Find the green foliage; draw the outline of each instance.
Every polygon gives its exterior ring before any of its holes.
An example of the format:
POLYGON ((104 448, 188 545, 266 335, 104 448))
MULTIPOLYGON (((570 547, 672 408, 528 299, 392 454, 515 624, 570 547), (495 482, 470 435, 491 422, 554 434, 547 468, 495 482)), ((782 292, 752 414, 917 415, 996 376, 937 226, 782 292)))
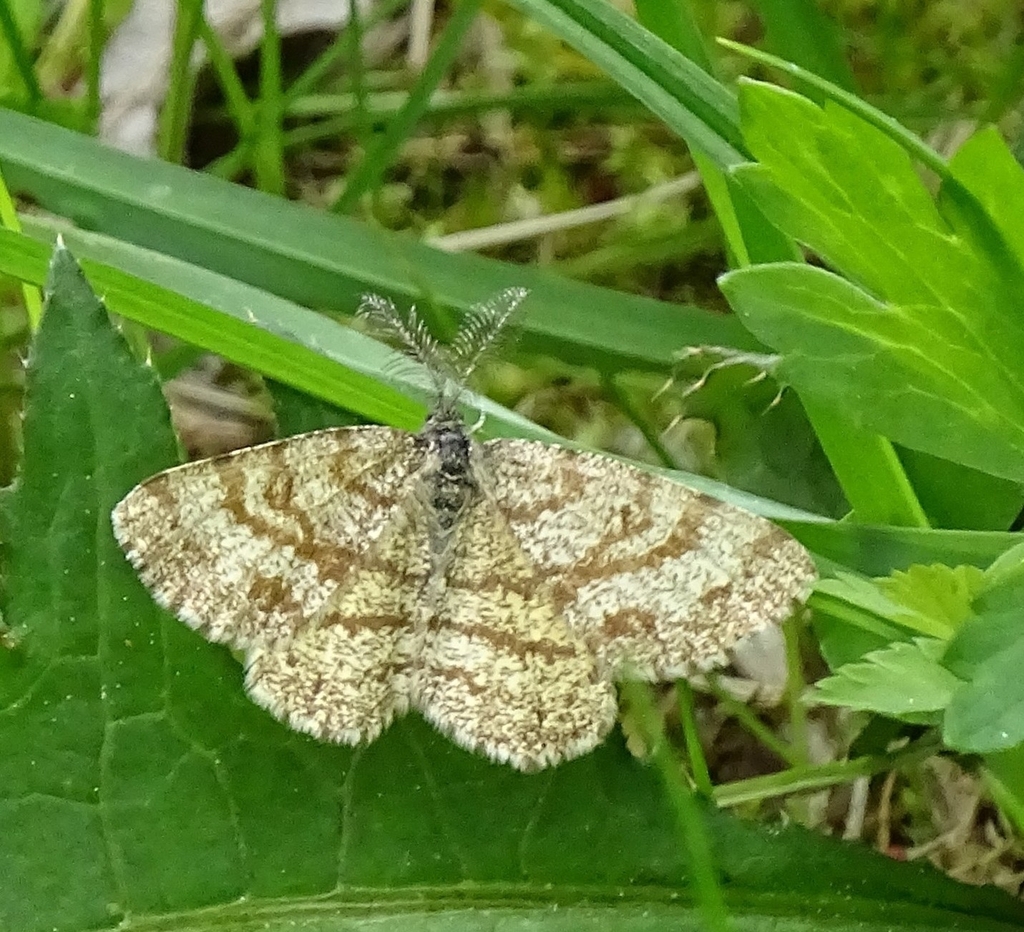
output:
MULTIPOLYGON (((819 590, 852 610, 845 617, 873 635, 882 646, 852 657, 849 652, 853 642, 834 632, 839 648, 828 656, 835 674, 819 682, 813 691, 813 701, 894 716, 908 722, 940 725, 946 745, 958 751, 987 754, 1019 747, 1024 741, 1024 693, 1019 672, 1024 659, 1024 544, 1007 551, 983 573, 972 567, 919 566, 889 578, 870 581, 852 576, 820 583, 819 590), (911 632, 932 635, 926 638, 909 636, 911 632), (887 628, 876 625, 879 620, 892 623, 887 628)), ((828 607, 836 615, 836 603, 828 607)))
MULTIPOLYGON (((537 776, 522 775, 462 751, 417 720, 405 720, 365 750, 324 746, 288 730, 245 699, 238 665, 226 650, 209 644, 155 606, 118 552, 106 516, 132 483, 177 460, 176 444, 153 371, 133 359, 66 251, 56 251, 48 290, 51 296, 34 348, 26 409, 24 474, 9 503, 8 585, 3 608, 19 635, 17 646, 0 651, 0 745, 7 749, 0 761, 0 873, 7 885, 0 912, 5 930, 38 930, 145 925, 140 915, 176 914, 176 925, 309 922, 331 929, 366 923, 404 929, 414 915, 421 927, 482 928, 497 916, 549 928, 552 907, 574 928, 597 928, 610 921, 647 929, 677 927, 692 912, 685 902, 688 869, 655 775, 613 741, 591 756, 537 776)), ((796 921, 811 900, 816 914, 869 929, 921 923, 953 927, 967 911, 978 929, 997 929, 1023 915, 1009 900, 797 830, 764 832, 708 809, 703 816, 717 867, 729 876, 729 911, 756 921, 796 921)))
POLYGON ((942 188, 939 205, 933 202, 904 150, 878 130, 833 103, 821 108, 795 95, 765 86, 745 84, 741 95, 747 139, 758 162, 736 171, 739 181, 779 226, 847 277, 805 265, 783 264, 752 267, 727 275, 721 284, 736 311, 759 337, 783 354, 779 374, 802 394, 833 408, 849 421, 912 447, 1007 479, 1024 480, 1024 382, 1018 362, 1024 352, 1024 331, 1007 311, 1024 284, 1020 258, 977 206, 996 182, 1024 191, 1024 173, 999 178, 974 175, 942 188), (780 124, 788 127, 784 146, 776 131, 780 124))
MULTIPOLYGON (((424 380, 414 367, 395 369, 381 346, 309 307, 348 315, 364 290, 416 302, 443 334, 471 304, 513 284, 531 289, 520 354, 593 370, 610 386, 627 370, 655 384, 670 375, 681 347, 708 344, 779 356, 776 372, 796 393, 768 418, 754 414, 771 399, 721 380, 691 407, 720 428, 721 475, 763 497, 690 476, 692 483, 781 520, 814 552, 826 577, 811 600, 822 653, 832 670, 811 697, 929 730, 950 749, 979 754, 987 785, 1003 812, 1024 830, 1023 558, 1009 525, 1024 502, 1024 332, 1018 312, 1024 279, 1024 187, 1019 166, 994 130, 978 132, 948 164, 888 118, 821 81, 808 83, 815 100, 763 84, 743 83, 738 98, 715 78, 696 19, 638 4, 659 38, 603 0, 516 0, 514 4, 593 62, 692 148, 737 269, 721 280, 736 317, 614 292, 533 268, 442 252, 349 218, 321 213, 157 162, 142 163, 38 120, 0 109, 0 165, 11 185, 83 228, 62 231, 109 308, 130 322, 163 331, 270 377, 284 430, 369 419, 413 429, 423 416, 424 380), (921 181, 915 159, 938 174, 937 193, 921 181), (842 490, 856 520, 835 522, 842 490), (828 268, 797 262, 806 248, 828 268)), ((57 250, 44 325, 32 349, 20 482, 0 495, 5 581, 0 656, 0 926, 6 932, 216 924, 418 927, 670 928, 697 921, 671 780, 663 784, 615 739, 594 755, 539 776, 523 776, 465 754, 412 718, 363 751, 320 746, 279 726, 244 699, 237 662, 153 606, 109 534, 109 509, 134 482, 177 461, 177 447, 153 372, 133 359, 64 251, 57 250)), ((753 927, 997 928, 1020 925, 1020 904, 796 830, 765 832, 706 807, 701 819, 730 913, 753 927)), ((229 175, 250 166, 260 188, 283 190, 284 114, 315 80, 284 90, 276 34, 264 38, 260 101, 250 101, 193 3, 178 24, 177 85, 164 115, 164 152, 180 152, 189 114, 186 65, 196 34, 207 41, 242 139, 217 170, 229 175)), ((778 50, 849 87, 851 79, 833 41, 817 42, 822 17, 808 4, 759 3, 778 50)), ((442 120, 460 106, 430 97, 441 68, 427 71, 355 171, 342 208, 378 184, 417 115, 442 120)), ((734 802, 811 789, 892 767, 898 754, 881 746, 868 757, 715 788, 716 798, 734 802)), ((41 285, 57 224, 35 219, 24 234, 0 229, 0 272, 41 285)), ((32 86, 31 57, 9 28, 1 67, 26 85, 21 109, 68 121, 32 86)), ((472 400, 487 416, 483 435, 553 436, 487 399, 472 400)), ((347 128, 366 129, 365 90, 353 86, 347 128)), ((348 53, 338 44, 309 71, 321 75, 348 53)), ((527 90, 499 102, 517 112, 537 104, 527 90)), ((635 390, 630 417, 656 419, 635 390)), ((603 85, 588 101, 623 103, 603 85)))

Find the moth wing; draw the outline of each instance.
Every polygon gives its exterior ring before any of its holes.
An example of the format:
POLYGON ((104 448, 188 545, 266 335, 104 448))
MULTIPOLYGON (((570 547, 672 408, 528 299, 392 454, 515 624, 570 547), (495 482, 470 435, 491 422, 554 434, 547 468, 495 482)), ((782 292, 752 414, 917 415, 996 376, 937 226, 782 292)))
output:
POLYGON ((162 472, 134 488, 112 511, 112 524, 116 538, 156 600, 209 639, 239 648, 288 640, 300 626, 323 610, 353 566, 384 530, 418 462, 413 436, 387 427, 328 429, 242 450, 162 472))
POLYGON ((787 533, 767 520, 666 479, 603 456, 522 440, 496 440, 483 445, 482 465, 493 485, 496 505, 540 576, 556 579, 555 607, 595 653, 604 669, 654 679, 676 678, 723 661, 728 650, 749 634, 788 617, 796 600, 805 597, 816 574, 807 551, 787 533))
POLYGON ((423 592, 432 570, 426 517, 415 500, 405 500, 376 541, 346 575, 344 585, 335 591, 313 620, 287 642, 251 646, 246 661, 246 687, 252 699, 293 728, 323 740, 351 744, 373 740, 397 716, 405 713, 410 705, 412 676, 422 649, 423 626, 415 623, 422 613, 423 592))
POLYGON ((427 625, 420 669, 413 693, 413 704, 434 725, 462 746, 523 770, 535 770, 587 752, 602 740, 614 722, 617 708, 613 684, 601 677, 592 652, 558 612, 550 586, 529 560, 503 516, 485 496, 460 516, 452 544, 453 550, 434 615, 427 625))

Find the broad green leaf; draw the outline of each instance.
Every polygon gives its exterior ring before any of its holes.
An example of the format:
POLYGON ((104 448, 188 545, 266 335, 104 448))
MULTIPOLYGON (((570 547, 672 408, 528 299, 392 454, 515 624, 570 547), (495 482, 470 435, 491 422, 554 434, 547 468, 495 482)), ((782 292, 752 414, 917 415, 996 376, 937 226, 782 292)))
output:
POLYGON ((946 644, 941 639, 917 638, 910 642, 897 642, 884 649, 869 653, 860 661, 843 665, 834 674, 818 682, 810 694, 811 701, 906 718, 913 721, 929 721, 928 713, 937 713, 946 708, 961 681, 938 662, 946 644))
POLYGON ((973 261, 943 222, 938 209, 903 148, 876 128, 831 101, 820 107, 796 93, 758 82, 743 81, 740 88, 740 106, 744 137, 757 163, 739 166, 734 173, 781 228, 870 293, 903 304, 925 304, 947 293, 959 296, 971 293, 968 285, 956 282, 956 268, 973 261), (954 269, 941 269, 939 259, 954 263, 954 269))
POLYGON ((970 617, 956 632, 943 657, 944 665, 962 679, 972 681, 984 664, 1015 642, 1024 632, 1024 545, 1017 545, 994 560, 974 586, 970 617))
POLYGON ((966 752, 986 753, 1010 749, 1024 743, 1024 678, 1020 675, 1024 666, 1024 617, 1019 617, 1016 637, 1008 642, 1005 647, 978 665, 970 682, 955 694, 946 713, 943 724, 943 739, 950 748, 966 752))
POLYGON ((1024 479, 1024 405, 1015 377, 1001 368, 994 355, 1006 356, 1005 347, 1016 353, 1015 340, 991 348, 991 355, 933 318, 935 307, 900 308, 882 303, 850 283, 824 270, 796 264, 775 264, 728 273, 720 283, 734 309, 758 336, 782 354, 778 374, 800 392, 838 409, 858 427, 876 430, 902 444, 1017 481, 1024 479))
POLYGON ((852 281, 820 269, 781 263, 727 274, 721 285, 737 311, 753 332, 783 355, 779 373, 800 392, 840 411, 859 427, 875 430, 902 444, 1009 479, 1024 479, 1024 372, 1018 364, 1024 350, 1024 329, 1012 310, 1024 289, 1024 275, 983 213, 966 209, 971 197, 959 199, 963 210, 947 222, 918 177, 906 152, 883 133, 833 103, 820 108, 797 95, 748 82, 740 93, 745 135, 759 164, 740 167, 737 176, 764 210, 786 232, 815 251, 852 281))
MULTIPOLYGON (((576 762, 535 776, 523 775, 465 753, 410 716, 365 750, 328 747, 288 731, 243 697, 239 663, 154 606, 111 539, 108 510, 133 483, 176 459, 176 446, 154 375, 133 359, 85 288, 66 252, 56 254, 50 302, 30 362, 23 476, 9 501, 12 532, 5 553, 3 614, 21 636, 16 647, 0 647, 0 873, 0 924, 6 932, 44 932, 98 929, 297 927, 342 929, 625 928, 659 930, 695 925, 674 821, 652 772, 627 756, 619 738, 576 762)), ((751 927, 894 929, 1011 929, 1024 922, 1024 907, 996 891, 964 887, 921 865, 903 864, 793 828, 765 831, 710 810, 706 816, 730 911, 751 927)))
POLYGON ((1024 742, 1024 681, 1020 674, 1024 659, 1024 548, 1019 546, 1007 552, 986 571, 984 578, 985 587, 973 603, 974 618, 958 632, 942 659, 945 666, 969 682, 955 695, 944 720, 944 740, 954 749, 983 753, 1008 750, 1024 742))
POLYGON ((852 508, 847 520, 861 524, 878 524, 905 527, 929 527, 928 519, 907 476, 897 452, 891 441, 881 435, 855 427, 833 408, 805 397, 804 404, 812 420, 815 433, 833 469, 835 476, 852 508))

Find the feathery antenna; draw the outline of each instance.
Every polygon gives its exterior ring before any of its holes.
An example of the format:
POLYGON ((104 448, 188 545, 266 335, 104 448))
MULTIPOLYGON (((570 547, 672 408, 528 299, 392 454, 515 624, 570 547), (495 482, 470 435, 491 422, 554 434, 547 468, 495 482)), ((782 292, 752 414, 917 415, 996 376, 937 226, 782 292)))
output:
POLYGON ((413 306, 402 313, 390 299, 374 294, 363 294, 356 316, 366 321, 375 334, 397 345, 402 352, 425 367, 434 386, 437 406, 440 411, 454 414, 454 405, 467 380, 487 357, 495 352, 508 336, 508 325, 529 291, 518 286, 504 290, 489 300, 473 306, 467 313, 452 343, 446 346, 439 344, 413 306))
POLYGON ((473 306, 467 313, 460 328, 448 350, 449 361, 460 382, 465 382, 488 356, 494 354, 509 336, 508 326, 528 292, 525 288, 513 287, 504 290, 489 300, 473 306))

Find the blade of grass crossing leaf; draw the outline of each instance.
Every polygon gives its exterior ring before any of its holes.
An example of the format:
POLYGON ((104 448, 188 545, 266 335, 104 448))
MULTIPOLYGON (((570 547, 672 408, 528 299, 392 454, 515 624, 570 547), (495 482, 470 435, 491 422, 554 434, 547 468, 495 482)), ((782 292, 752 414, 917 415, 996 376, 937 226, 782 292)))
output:
MULTIPOLYGON (((848 500, 853 504, 859 519, 869 523, 891 523, 927 526, 927 521, 890 443, 879 435, 837 424, 835 415, 822 411, 816 417, 813 406, 804 406, 848 500), (886 493, 879 496, 874 482, 880 478, 886 479, 880 486, 886 493)), ((731 256, 741 268, 753 259, 760 262, 793 260, 796 246, 768 220, 757 206, 708 159, 695 149, 693 155, 716 213, 721 221, 731 256), (735 197, 741 197, 743 211, 738 213, 735 197)), ((676 19, 666 18, 663 5, 638 5, 641 22, 665 30, 662 36, 671 43, 684 41, 686 36, 676 19)))
MULTIPOLYGON (((22 418, 22 368, 18 354, 27 335, 22 327, 4 326, 4 343, 0 347, 0 444, 0 487, 6 487, 13 482, 17 473, 22 444, 21 430, 22 418)), ((26 310, 28 329, 32 333, 38 330, 42 314, 42 302, 39 287, 21 279, 20 285, 26 310)), ((1 173, 0 175, 0 225, 15 232, 20 232, 20 222, 1 173)), ((6 317, 12 314, 12 310, 3 308, 0 313, 6 317)), ((0 535, 6 530, 0 525, 0 535)), ((0 616, 0 631, 4 621, 0 616)))
POLYGON ((649 684, 627 681, 621 684, 620 694, 626 699, 628 706, 643 730, 652 760, 660 776, 670 803, 676 815, 678 831, 689 859, 694 895, 708 929, 714 932, 729 932, 733 927, 727 914, 713 859, 711 847, 699 809, 664 732, 661 717, 654 704, 649 684))
POLYGON ((929 522, 891 442, 882 436, 853 426, 838 415, 812 400, 804 400, 804 407, 812 421, 817 436, 848 501, 853 506, 853 516, 859 523, 927 528, 929 522))
POLYGON ((203 16, 202 0, 179 0, 174 8, 176 12, 172 40, 171 60, 168 73, 168 90, 160 118, 158 148, 161 157, 167 161, 179 163, 183 160, 187 131, 191 112, 194 86, 191 64, 191 56, 199 31, 199 23, 203 16))
MULTIPOLYGON (((21 233, 21 225, 17 213, 16 207, 11 197, 2 173, 0 171, 0 223, 3 227, 16 233, 21 233)), ((42 300, 39 288, 22 279, 21 288, 30 328, 34 331, 38 329, 42 313, 42 300)))
POLYGON ((261 0, 261 12, 263 28, 260 62, 258 114, 254 163, 257 187, 264 192, 281 196, 285 193, 285 179, 282 116, 281 40, 276 21, 277 0, 261 0))
POLYGON ((8 0, 0 0, 0 33, 6 46, 6 51, 12 61, 24 87, 24 91, 29 105, 28 109, 32 110, 42 101, 43 96, 23 34, 23 30, 8 0))
POLYGON ((461 0, 455 7, 432 53, 411 92, 405 106, 389 125, 385 133, 369 147, 356 169, 349 175, 345 188, 332 207, 338 213, 348 213, 353 209, 363 195, 375 188, 393 161, 398 150, 411 133, 429 104, 430 98, 448 70, 459 50, 466 33, 476 16, 482 0, 461 0))
POLYGON ((635 0, 634 4, 638 21, 653 33, 675 48, 706 72, 712 74, 714 70, 709 48, 694 16, 690 0, 635 0))
POLYGON ((233 60, 220 38, 210 25, 205 15, 199 21, 199 35, 225 98, 226 108, 234 123, 240 139, 239 146, 245 148, 247 152, 251 146, 255 127, 255 109, 246 92, 233 60))
POLYGON ((766 37, 777 53, 842 88, 853 92, 855 85, 853 75, 844 57, 835 22, 812 0, 753 0, 752 4, 764 25, 766 37))
POLYGON ((902 146, 913 156, 943 179, 949 177, 949 170, 944 160, 931 148, 889 115, 871 106, 861 99, 798 65, 757 49, 723 38, 717 38, 718 43, 724 47, 757 61, 777 68, 818 90, 828 99, 833 100, 879 129, 902 146))
MULTIPOLYGON (((924 512, 890 441, 878 433, 854 425, 834 407, 802 390, 803 386, 795 382, 808 417, 848 501, 860 521, 868 523, 890 523, 908 526, 928 526, 924 512)), ((769 130, 772 139, 779 139, 779 127, 788 125, 770 107, 777 98, 769 94, 756 95, 754 84, 744 88, 742 113, 744 131, 752 148, 769 130), (759 108, 749 106, 751 100, 759 101, 761 97, 767 98, 759 108)), ((752 237, 747 240, 757 251, 756 259, 761 262, 779 262, 793 259, 785 254, 786 244, 791 252, 794 248, 792 242, 780 231, 776 235, 778 253, 774 256, 766 250, 760 238, 752 237)), ((734 307, 733 282, 745 274, 760 274, 757 265, 737 273, 730 273, 719 280, 719 284, 734 307)), ((764 311, 751 315, 748 325, 756 331, 764 316, 764 311)), ((747 193, 752 206, 759 214, 762 207, 747 193)), ((788 366, 787 352, 783 351, 782 368, 788 366)), ((791 355, 797 355, 797 345, 788 347, 791 355)), ((804 102, 806 107, 818 112, 811 102, 804 102)), ((781 228, 783 218, 776 215, 775 221, 781 228)), ((761 171, 749 166, 738 171, 761 171)))

